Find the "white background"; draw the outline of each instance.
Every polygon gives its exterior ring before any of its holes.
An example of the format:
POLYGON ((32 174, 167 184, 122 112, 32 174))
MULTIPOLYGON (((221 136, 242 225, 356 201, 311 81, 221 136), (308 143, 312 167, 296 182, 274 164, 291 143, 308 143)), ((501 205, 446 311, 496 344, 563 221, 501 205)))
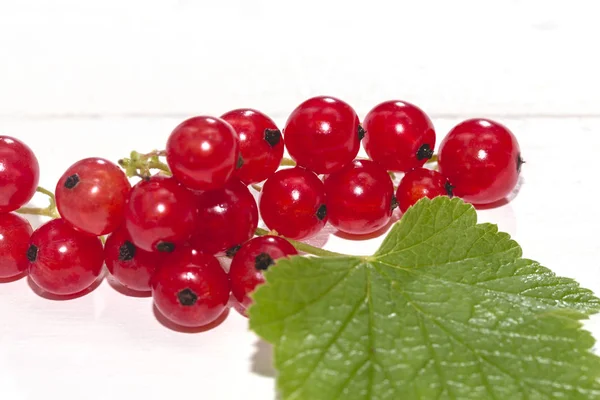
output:
MULTIPOLYGON (((368 1, 186 0, 152 1, 0 0, 0 132, 23 139, 37 152, 42 168, 42 185, 52 188, 67 166, 86 156, 102 156, 116 161, 133 149, 144 151, 162 147, 171 129, 184 118, 197 114, 219 115, 236 107, 254 107, 268 113, 281 125, 292 108, 309 96, 323 94, 337 96, 352 104, 362 117, 377 102, 395 98, 415 102, 431 115, 440 139, 456 122, 472 116, 492 117, 508 125, 518 137, 525 160, 521 190, 507 206, 479 212, 481 220, 496 223, 520 242, 526 255, 600 293, 597 194, 597 150, 600 145, 600 62, 596 57, 600 29, 592 1, 466 1, 368 1)), ((173 331, 161 325, 153 315, 150 299, 125 297, 105 282, 86 297, 64 302, 47 300, 34 294, 25 280, 0 285, 0 398, 10 400, 35 399, 195 398, 216 399, 275 399, 269 348, 247 330, 247 321, 233 312, 221 326, 209 332, 192 334, 173 331)), ((323 235, 318 242, 335 251, 365 254, 375 250, 382 238, 357 243, 323 235)), ((596 318, 586 325, 600 338, 600 325, 596 318)))

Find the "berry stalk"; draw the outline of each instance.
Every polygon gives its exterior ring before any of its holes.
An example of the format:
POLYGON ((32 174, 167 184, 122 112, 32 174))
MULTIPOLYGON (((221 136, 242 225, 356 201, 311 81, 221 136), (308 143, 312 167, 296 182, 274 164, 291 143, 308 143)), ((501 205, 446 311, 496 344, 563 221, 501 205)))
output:
MULTIPOLYGON (((347 255, 339 253, 330 251, 313 246, 302 242, 291 239, 284 238, 289 242, 299 251, 310 254, 320 257, 342 257, 347 255)), ((256 228, 255 235, 257 236, 274 235, 274 233, 267 230, 260 228, 256 228)))
POLYGON ((425 164, 434 163, 438 161, 438 156, 439 155, 435 154, 425 162, 427 163, 425 164))
POLYGON ((130 154, 130 158, 124 158, 118 161, 118 164, 124 169, 127 176, 131 178, 134 177, 149 178, 151 176, 150 169, 157 169, 171 176, 171 172, 167 164, 163 163, 160 159, 161 156, 165 156, 166 154, 164 150, 159 151, 155 149, 155 151, 145 154, 140 153, 136 151, 132 151, 130 154))
POLYGON ((44 216, 55 219, 60 217, 56 205, 56 200, 54 194, 50 191, 42 187, 36 187, 36 192, 41 193, 49 197, 49 204, 46 208, 30 207, 22 207, 15 211, 20 214, 35 215, 44 216))
POLYGON ((280 166, 296 166, 296 162, 289 158, 283 157, 280 163, 280 166))

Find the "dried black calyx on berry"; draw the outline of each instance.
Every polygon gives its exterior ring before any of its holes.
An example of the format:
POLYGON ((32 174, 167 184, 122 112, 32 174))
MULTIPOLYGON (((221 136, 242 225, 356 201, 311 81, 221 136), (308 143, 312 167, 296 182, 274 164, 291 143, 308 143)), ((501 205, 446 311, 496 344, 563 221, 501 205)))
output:
POLYGON ((64 188, 71 189, 75 188, 80 181, 80 179, 78 175, 76 174, 74 174, 66 178, 64 185, 66 187, 64 188))
POLYGON ((395 195, 392 195, 391 203, 390 208, 392 211, 396 209, 399 205, 397 199, 395 195))
POLYGON ((429 159, 433 156, 434 151, 429 144, 423 144, 418 150, 416 154, 416 156, 418 160, 429 159))
POLYGON ((453 187, 449 181, 446 181, 445 185, 444 186, 445 189, 449 198, 451 198, 455 195, 453 193, 454 185, 453 187))
POLYGON ((175 250, 175 246, 173 243, 169 242, 160 242, 156 247, 159 252, 170 253, 174 251, 175 250))
POLYGON ((125 241, 119 248, 119 255, 118 259, 121 261, 128 261, 132 260, 135 256, 136 251, 136 247, 131 242, 127 241, 125 241))
POLYGON ((262 253, 255 257, 255 266, 256 270, 262 271, 267 270, 270 266, 275 264, 275 262, 271 256, 266 253, 262 253))
POLYGON ((322 221, 323 220, 326 218, 327 214, 327 208, 325 204, 322 204, 318 209, 315 215, 316 215, 318 219, 322 221))
POLYGON ((242 156, 241 157, 241 153, 238 157, 238 159, 236 165, 236 169, 240 169, 244 164, 244 160, 242 156))
POLYGON ((236 245, 227 250, 226 251, 225 253, 227 257, 232 258, 234 257, 241 247, 241 245, 236 245))
POLYGON ((519 174, 521 171, 522 164, 526 163, 525 162, 521 156, 521 153, 518 153, 516 161, 517 171, 519 174))
POLYGON ((30 262, 34 262, 37 260, 38 248, 38 247, 32 244, 28 249, 26 254, 27 258, 30 262))
POLYGON ((187 288, 182 290, 177 294, 177 296, 180 304, 184 306, 192 306, 197 302, 198 298, 197 294, 192 291, 191 289, 187 288))
POLYGON ((280 130, 276 129, 265 129, 264 136, 265 141, 272 147, 276 146, 281 141, 281 137, 282 135, 280 130))
POLYGON ((359 124, 358 127, 358 136, 360 142, 365 136, 366 132, 362 126, 362 125, 359 124))

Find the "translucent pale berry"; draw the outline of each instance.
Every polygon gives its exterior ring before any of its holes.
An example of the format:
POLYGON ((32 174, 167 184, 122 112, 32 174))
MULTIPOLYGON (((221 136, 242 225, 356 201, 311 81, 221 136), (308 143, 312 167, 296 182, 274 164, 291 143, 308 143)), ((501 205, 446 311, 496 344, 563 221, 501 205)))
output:
POLYGON ((234 172, 235 176, 246 184, 261 182, 271 176, 279 167, 284 151, 284 142, 280 131, 273 120, 261 112, 251 109, 236 109, 225 114, 220 117, 227 122, 235 129, 240 141, 240 153, 243 161, 241 167, 234 172))
POLYGON ((288 118, 284 131, 284 135, 288 152, 298 165, 320 174, 331 173, 340 169, 352 161, 358 153, 363 132, 357 115, 350 105, 336 98, 322 96, 308 99, 297 107, 288 118))
POLYGON ((421 109, 414 105, 404 101, 393 100, 384 102, 376 106, 368 113, 363 122, 365 133, 363 144, 366 152, 372 160, 382 165, 386 170, 406 172, 414 168, 422 166, 427 160, 432 157, 436 141, 436 137, 433 125, 430 119, 421 109))
POLYGON ((197 216, 196 195, 187 189, 173 178, 160 175, 156 175, 146 180, 142 180, 132 188, 129 201, 125 213, 125 225, 129 235, 135 245, 146 251, 172 252, 177 245, 187 242, 197 227, 197 216))
POLYGON ((288 238, 299 240, 313 236, 323 228, 327 221, 327 211, 324 186, 321 180, 312 172, 300 167, 280 170, 267 180, 263 186, 259 201, 259 209, 263 220, 269 228, 288 238))
POLYGON ((171 134, 166 144, 167 162, 175 177, 182 183, 189 188, 200 190, 210 190, 222 187, 232 175, 239 161, 239 142, 236 132, 228 123, 221 119, 212 117, 198 116, 182 122, 171 134))
POLYGON ((272 265, 280 258, 298 254, 297 250, 286 240, 280 237, 272 236, 261 236, 253 239, 245 243, 236 253, 232 261, 229 273, 233 294, 240 305, 243 311, 253 302, 249 296, 255 289, 260 284, 264 282, 263 272, 272 265))
POLYGON ((33 230, 29 222, 24 218, 14 213, 0 214, 0 279, 7 279, 17 277, 25 272, 28 265, 28 261, 26 255, 28 247, 28 243, 33 230))
POLYGON ((172 257, 168 257, 169 261, 168 265, 161 266, 152 279, 152 290, 154 303, 160 312, 168 319, 175 324, 187 327, 199 327, 207 325, 216 320, 226 309, 230 295, 230 283, 227 275, 214 256, 192 251, 179 251, 172 257))
POLYGON ((38 161, 32 150, 24 143, 15 138, 0 135, 0 213, 7 213, 16 210, 27 203, 34 196, 39 180, 39 166, 38 161))
POLYGON ((101 158, 88 158, 77 162, 67 169, 58 182, 55 193, 58 210, 62 218, 79 230, 98 236, 105 235, 112 232, 122 224, 124 217, 124 212, 131 187, 126 175, 116 164, 101 158))
POLYGON ((502 124, 488 119, 472 119, 462 122, 454 127, 441 143, 439 151, 439 162, 440 172, 447 177, 454 188, 454 194, 466 201, 475 204, 488 204, 501 200, 510 194, 517 184, 522 161, 518 142, 512 132, 502 124))
POLYGON ((392 204, 394 192, 392 180, 384 168, 370 160, 355 160, 341 170, 330 175, 324 181, 327 200, 327 206, 329 221, 333 226, 343 232, 359 235, 370 234, 382 228, 390 221, 393 209, 392 204))
POLYGON ((29 261, 29 276, 40 288, 51 294, 64 296, 76 294, 88 288, 94 283, 101 273, 104 260, 102 243, 99 238, 76 230, 62 219, 55 219, 43 225, 32 233, 29 243, 29 247, 26 253, 29 261))
POLYGON ((217 254, 242 244, 253 236, 258 224, 258 209, 254 198, 246 186, 237 179, 231 179, 224 188, 199 193, 197 204, 199 215, 197 229, 191 240, 193 247, 199 251, 211 254, 217 254))
POLYGON ((105 263, 110 273, 121 285, 132 290, 139 291, 151 291, 150 280, 157 268, 161 258, 159 254, 142 250, 133 244, 125 228, 121 227, 108 236, 104 248, 105 263))
POLYGON ((453 189, 450 183, 443 175, 436 171, 424 168, 417 168, 405 174, 399 185, 396 193, 396 197, 400 210, 404 212, 422 198, 426 197, 432 199, 438 196, 453 196, 453 189))

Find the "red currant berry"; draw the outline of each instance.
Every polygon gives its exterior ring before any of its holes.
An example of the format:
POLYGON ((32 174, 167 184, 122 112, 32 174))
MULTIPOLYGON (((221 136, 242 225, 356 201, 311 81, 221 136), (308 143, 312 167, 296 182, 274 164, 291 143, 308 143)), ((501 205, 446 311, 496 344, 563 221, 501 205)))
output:
POLYGON ((230 285, 228 277, 215 257, 203 253, 187 251, 178 251, 177 256, 169 257, 169 265, 161 266, 152 279, 152 289, 154 302, 158 310, 169 320, 177 325, 188 327, 199 327, 207 325, 216 320, 226 309, 230 295, 230 285))
POLYGON ((453 128, 441 143, 439 151, 439 167, 442 174, 447 177, 453 186, 455 195, 470 203, 482 205, 496 202, 510 194, 517 184, 522 161, 518 142, 513 133, 500 123, 485 119, 470 119, 459 124, 453 128))
POLYGON ((298 254, 297 250, 287 241, 281 237, 271 236, 261 236, 253 239, 242 245, 233 258, 229 272, 232 288, 232 293, 241 306, 243 311, 253 302, 249 296, 255 289, 260 284, 264 282, 263 272, 272 265, 280 258, 298 254))
POLYGON ((13 213, 9 213, 0 216, 0 279, 7 279, 17 277, 25 272, 28 265, 28 261, 26 255, 28 247, 28 243, 33 230, 30 224, 25 218, 13 213))
POLYGON ((320 179, 312 172, 300 167, 280 170, 267 180, 263 186, 259 201, 260 213, 265 224, 271 229, 286 237, 298 240, 308 238, 319 232, 325 225, 327 221, 327 211, 324 186, 320 179))
POLYGON ((432 199, 438 196, 453 196, 453 188, 450 183, 443 175, 436 171, 423 168, 417 168, 405 174, 399 185, 396 193, 396 197, 400 210, 404 213, 410 207, 416 203, 421 199, 425 197, 432 199))
POLYGON ((133 244, 125 228, 121 227, 109 235, 104 247, 104 254, 106 266, 111 274, 121 285, 132 290, 142 292, 151 290, 150 284, 150 280, 157 268, 159 261, 158 254, 144 251, 133 244))
POLYGON ((355 160, 341 170, 328 176, 324 183, 326 192, 329 221, 333 226, 343 232, 358 235, 370 234, 382 228, 390 221, 393 209, 392 204, 394 192, 392 180, 384 168, 370 160, 355 160))
POLYGON ((40 288, 51 294, 65 296, 79 293, 90 287, 100 275, 104 260, 102 243, 98 238, 73 229, 64 219, 55 219, 43 225, 32 234, 26 254, 29 261, 29 276, 40 288))
POLYGON ((421 167, 428 159, 432 157, 436 141, 436 137, 433 125, 428 116, 419 107, 404 101, 386 101, 376 106, 368 113, 363 122, 365 133, 363 144, 366 152, 372 160, 382 165, 386 170, 406 172, 414 168, 421 167))
POLYGON ((166 149, 168 164, 175 177, 188 188, 200 190, 210 190, 222 187, 232 175, 239 161, 239 141, 235 130, 226 122, 218 118, 199 116, 187 120, 177 126, 168 139, 166 149))
POLYGON ((28 202, 34 196, 39 180, 39 164, 37 159, 32 150, 25 144, 17 139, 7 136, 0 136, 0 213, 7 213, 16 210, 28 202))
POLYGON ((185 242, 189 239, 196 228, 197 218, 196 196, 173 178, 160 175, 156 175, 148 179, 143 180, 134 186, 131 191, 129 200, 125 213, 125 226, 134 244, 143 250, 150 251, 170 252, 174 250, 175 246, 185 242))
POLYGON ((336 98, 323 96, 308 99, 296 108, 288 119, 284 131, 286 147, 291 157, 299 165, 320 174, 335 172, 351 162, 356 156, 360 148, 360 143, 363 133, 357 114, 350 105, 336 98))
POLYGON ((191 239, 191 243, 196 250, 210 254, 216 254, 242 244, 253 236, 258 224, 258 209, 254 198, 246 186, 237 179, 232 179, 224 188, 203 192, 198 195, 198 202, 199 222, 197 228, 199 228, 191 239))
POLYGON ((125 208, 131 187, 126 175, 118 166, 107 160, 100 158, 87 158, 73 164, 63 175, 58 182, 55 193, 58 211, 63 218, 77 229, 90 234, 100 236, 113 232, 123 221, 125 208))
POLYGON ((243 163, 233 174, 246 184, 261 182, 268 178, 278 169, 283 156, 284 148, 284 142, 280 131, 273 120, 261 112, 250 109, 237 109, 229 112, 220 117, 233 127, 238 135, 240 143, 240 152, 243 163))

